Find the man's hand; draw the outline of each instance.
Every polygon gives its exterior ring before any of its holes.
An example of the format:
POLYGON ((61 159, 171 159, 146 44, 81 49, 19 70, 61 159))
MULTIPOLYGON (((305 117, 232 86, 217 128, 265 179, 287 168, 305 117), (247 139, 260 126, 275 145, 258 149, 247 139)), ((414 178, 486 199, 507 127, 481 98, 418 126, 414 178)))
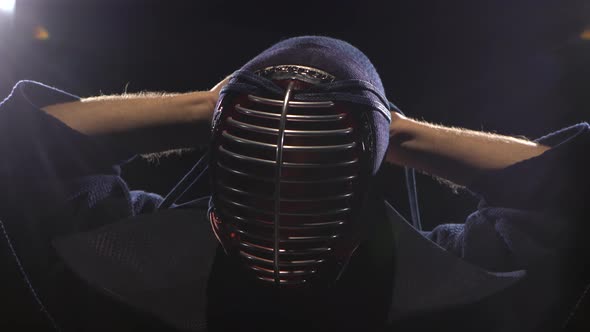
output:
POLYGON ((229 81, 231 77, 231 76, 232 75, 228 76, 220 82, 213 87, 213 88, 209 91, 214 93, 218 96, 221 90, 229 81))
POLYGON ((540 155, 550 148, 523 139, 457 128, 452 128, 435 125, 410 119, 393 112, 390 128, 390 141, 386 159, 390 162, 404 166, 408 166, 448 180, 460 185, 469 185, 480 172, 487 170, 495 170, 504 168, 524 160, 540 155))

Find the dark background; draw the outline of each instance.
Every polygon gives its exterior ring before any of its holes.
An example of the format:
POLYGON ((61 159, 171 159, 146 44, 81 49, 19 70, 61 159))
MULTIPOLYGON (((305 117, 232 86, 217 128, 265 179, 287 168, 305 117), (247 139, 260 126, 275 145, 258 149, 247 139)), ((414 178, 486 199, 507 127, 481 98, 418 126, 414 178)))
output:
MULTIPOLYGON (((209 88, 268 46, 290 36, 316 34, 344 39, 363 50, 374 63, 381 75, 389 98, 410 116, 447 125, 534 137, 589 118, 590 96, 590 30, 590 4, 586 1, 538 0, 454 1, 450 0, 378 1, 261 1, 217 0, 209 1, 101 0, 16 0, 16 11, 11 15, 0 12, 0 95, 6 95, 14 83, 21 79, 38 80, 81 96, 144 91, 188 91, 209 88), (40 28, 47 30, 48 39, 38 35, 40 28)), ((466 193, 455 194, 429 177, 420 175, 417 180, 424 222, 428 227, 441 222, 460 222, 477 202, 466 193)), ((150 164, 137 158, 124 168, 124 176, 132 187, 165 193, 198 157, 198 153, 161 159, 159 164, 150 164)), ((403 180, 399 169, 390 165, 387 169, 392 203, 407 212, 403 180)))

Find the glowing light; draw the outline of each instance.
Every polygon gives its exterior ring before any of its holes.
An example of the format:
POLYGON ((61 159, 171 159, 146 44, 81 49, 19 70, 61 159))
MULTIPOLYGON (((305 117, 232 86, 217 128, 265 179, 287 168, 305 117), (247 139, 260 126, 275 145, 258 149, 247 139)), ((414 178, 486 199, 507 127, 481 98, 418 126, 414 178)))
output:
POLYGON ((7 13, 13 13, 14 11, 15 5, 15 1, 17 0, 0 0, 0 11, 7 13))
POLYGON ((583 40, 590 40, 590 27, 586 29, 581 33, 580 38, 583 40))
POLYGON ((34 38, 38 40, 43 41, 48 40, 50 36, 48 30, 42 26, 36 26, 34 29, 33 34, 34 38))

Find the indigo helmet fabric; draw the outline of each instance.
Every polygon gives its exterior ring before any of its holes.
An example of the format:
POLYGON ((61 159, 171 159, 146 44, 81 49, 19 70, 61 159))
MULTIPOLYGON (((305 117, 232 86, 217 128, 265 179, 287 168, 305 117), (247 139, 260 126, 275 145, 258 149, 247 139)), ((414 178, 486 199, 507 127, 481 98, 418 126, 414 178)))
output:
POLYGON ((319 84, 305 93, 294 94, 293 99, 305 101, 324 100, 343 101, 365 106, 373 128, 374 138, 374 160, 373 175, 377 172, 385 155, 389 140, 389 125, 391 121, 390 104, 385 96, 385 91, 381 80, 377 71, 367 56, 358 49, 345 41, 327 37, 315 36, 302 36, 288 39, 275 44, 258 55, 244 65, 240 70, 236 71, 228 84, 221 92, 222 96, 226 93, 231 92, 253 93, 260 92, 273 92, 279 95, 284 95, 284 89, 276 85, 271 81, 255 74, 255 72, 272 66, 285 65, 297 65, 310 67, 322 70, 334 76, 334 82, 319 84))

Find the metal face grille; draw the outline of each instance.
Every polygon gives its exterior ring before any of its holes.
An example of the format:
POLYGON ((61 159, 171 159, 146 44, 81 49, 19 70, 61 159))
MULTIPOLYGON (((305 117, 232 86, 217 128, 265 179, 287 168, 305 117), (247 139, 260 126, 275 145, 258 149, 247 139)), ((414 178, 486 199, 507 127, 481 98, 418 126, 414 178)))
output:
POLYGON ((342 237, 351 218, 356 199, 355 191, 359 176, 359 157, 363 149, 351 112, 330 101, 310 102, 292 101, 292 83, 283 100, 251 95, 239 97, 224 107, 219 124, 216 128, 212 153, 214 194, 213 199, 215 208, 210 216, 213 228, 226 250, 240 257, 243 262, 259 279, 278 284, 301 284, 313 279, 338 253, 337 243, 342 237))

